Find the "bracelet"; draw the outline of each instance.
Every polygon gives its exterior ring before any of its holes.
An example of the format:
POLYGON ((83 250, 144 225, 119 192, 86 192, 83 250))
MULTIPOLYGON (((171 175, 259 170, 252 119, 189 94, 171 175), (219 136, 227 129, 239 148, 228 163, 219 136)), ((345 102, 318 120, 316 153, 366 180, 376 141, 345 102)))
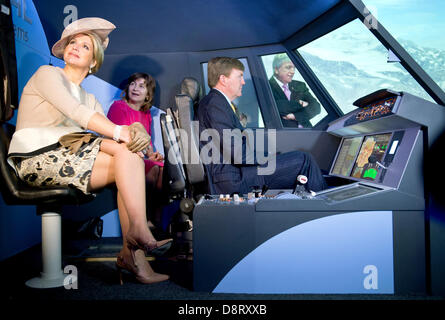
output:
POLYGON ((120 136, 122 128, 122 126, 118 125, 117 124, 114 128, 113 136, 113 140, 117 141, 118 143, 120 140, 120 136))

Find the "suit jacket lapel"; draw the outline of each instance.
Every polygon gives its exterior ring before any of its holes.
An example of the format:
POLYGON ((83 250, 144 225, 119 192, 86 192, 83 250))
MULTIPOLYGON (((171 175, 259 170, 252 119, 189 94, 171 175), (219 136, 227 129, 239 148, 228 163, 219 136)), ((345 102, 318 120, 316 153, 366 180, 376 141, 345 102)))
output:
MULTIPOLYGON (((299 81, 293 80, 289 85, 289 87, 291 91, 291 101, 293 96, 301 96, 302 93, 304 92, 305 84, 299 81)), ((295 97, 294 98, 294 100, 296 100, 295 97)))
POLYGON ((226 107, 228 113, 231 114, 233 127, 239 128, 239 129, 243 130, 244 128, 240 122, 238 116, 234 113, 232 108, 225 97, 222 93, 215 89, 210 89, 212 90, 208 93, 216 94, 219 97, 226 107))
POLYGON ((279 85, 273 76, 270 79, 269 83, 270 83, 273 92, 274 92, 278 95, 280 100, 287 100, 287 98, 283 90, 279 85))

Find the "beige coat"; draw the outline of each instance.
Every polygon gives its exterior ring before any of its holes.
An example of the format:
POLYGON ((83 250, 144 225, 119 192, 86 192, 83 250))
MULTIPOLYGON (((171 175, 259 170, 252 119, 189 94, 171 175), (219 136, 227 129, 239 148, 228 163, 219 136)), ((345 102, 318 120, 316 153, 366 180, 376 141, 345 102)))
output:
POLYGON ((82 88, 68 80, 61 68, 46 65, 39 68, 24 87, 18 110, 16 130, 12 138, 9 150, 9 157, 30 155, 39 153, 49 146, 55 144, 62 135, 85 130, 91 117, 95 112, 104 113, 101 105, 93 95, 88 93, 82 88))

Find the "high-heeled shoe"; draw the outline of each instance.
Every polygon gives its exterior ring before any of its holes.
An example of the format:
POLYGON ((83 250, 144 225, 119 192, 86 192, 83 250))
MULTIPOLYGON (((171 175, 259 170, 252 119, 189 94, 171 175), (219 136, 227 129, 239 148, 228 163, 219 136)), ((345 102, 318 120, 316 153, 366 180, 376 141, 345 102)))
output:
POLYGON ((125 270, 134 276, 137 281, 143 284, 151 284, 160 282, 168 280, 169 276, 164 274, 160 274, 153 271, 153 272, 150 276, 142 275, 141 276, 140 271, 136 263, 130 263, 126 261, 122 256, 118 256, 116 262, 116 266, 118 270, 119 276, 120 285, 123 285, 123 271, 125 270))
POLYGON ((152 241, 147 243, 143 243, 132 236, 132 235, 128 234, 126 236, 127 246, 132 252, 136 250, 136 249, 140 249, 142 250, 147 254, 151 253, 152 254, 156 256, 160 256, 164 254, 171 247, 173 239, 167 239, 159 241, 155 241, 155 240, 152 241))

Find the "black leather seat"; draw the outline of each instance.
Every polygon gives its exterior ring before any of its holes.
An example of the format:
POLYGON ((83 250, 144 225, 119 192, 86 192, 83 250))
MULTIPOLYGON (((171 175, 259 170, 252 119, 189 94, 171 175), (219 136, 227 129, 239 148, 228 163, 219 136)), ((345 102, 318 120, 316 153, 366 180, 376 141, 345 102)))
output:
POLYGON ((201 87, 199 83, 195 78, 191 77, 185 77, 182 81, 180 87, 180 92, 182 95, 186 95, 190 97, 193 103, 193 113, 196 114, 198 105, 200 100, 202 97, 202 91, 201 87))
POLYGON ((203 193, 207 193, 207 186, 204 169, 203 165, 199 156, 199 129, 194 126, 193 119, 194 113, 200 97, 200 87, 198 82, 192 78, 185 78, 181 84, 181 93, 175 96, 175 107, 167 109, 165 114, 161 115, 161 124, 163 139, 165 156, 166 160, 164 164, 164 184, 168 189, 171 198, 180 200, 180 211, 172 220, 170 224, 171 231, 176 235, 176 242, 178 245, 179 253, 187 255, 191 253, 192 231, 193 227, 192 220, 192 215, 195 203, 203 193))
POLYGON ((8 123, 1 123, 0 130, 0 169, 1 173, 0 180, 0 188, 4 201, 8 205, 37 205, 37 214, 41 215, 42 223, 42 271, 41 276, 32 279, 26 282, 28 286, 36 288, 47 288, 63 286, 63 281, 66 276, 62 270, 61 219, 61 210, 63 205, 84 203, 94 199, 94 195, 85 195, 76 189, 69 187, 34 188, 29 186, 20 180, 13 169, 6 161, 10 140, 15 129, 14 126, 8 123))
POLYGON ((165 159, 164 164, 164 169, 163 184, 165 191, 169 193, 169 196, 173 198, 182 197, 186 186, 186 178, 183 165, 180 148, 177 135, 178 131, 177 124, 171 109, 167 108, 166 113, 161 114, 160 119, 163 142, 165 159))
POLYGON ((181 94, 175 95, 176 111, 176 115, 178 123, 178 126, 182 131, 179 137, 181 148, 181 153, 187 177, 187 180, 190 186, 195 186, 206 181, 204 167, 200 158, 199 147, 199 126, 197 121, 193 121, 199 99, 199 93, 200 87, 198 81, 192 78, 185 78, 181 84, 181 94))
POLYGON ((198 81, 191 77, 185 77, 181 83, 181 94, 176 95, 175 99, 177 110, 178 127, 186 133, 180 139, 188 181, 193 191, 192 194, 195 197, 201 193, 214 194, 211 177, 207 173, 206 167, 200 157, 200 151, 199 126, 198 122, 195 118, 199 102, 202 96, 201 87, 198 81))
POLYGON ((163 141, 165 158, 163 176, 163 188, 165 193, 167 193, 170 201, 178 201, 180 210, 173 215, 169 217, 168 228, 169 232, 176 237, 175 242, 178 250, 178 254, 184 256, 189 254, 191 250, 191 234, 192 229, 191 214, 194 206, 194 202, 189 200, 187 194, 187 187, 186 176, 180 148, 179 137, 179 133, 176 119, 171 108, 168 108, 164 114, 161 114, 160 118, 163 141))
POLYGON ((171 195, 176 195, 180 198, 187 199, 191 199, 198 195, 198 191, 206 192, 208 190, 202 190, 201 184, 207 185, 206 183, 204 167, 199 156, 199 130, 193 120, 195 109, 200 97, 200 87, 198 81, 192 78, 185 78, 181 84, 181 93, 175 96, 175 108, 167 108, 166 113, 161 116, 161 126, 162 130, 165 156, 166 160, 164 165, 165 181, 171 195))
MULTIPOLYGON (((95 198, 93 195, 86 195, 74 188, 68 187, 59 187, 37 188, 31 187, 20 180, 13 169, 7 162, 7 156, 10 140, 15 130, 15 126, 7 122, 12 116, 14 111, 10 102, 17 101, 17 97, 10 96, 11 92, 17 92, 16 88, 17 84, 12 81, 15 78, 10 73, 16 69, 5 65, 8 60, 4 59, 6 49, 2 45, 1 50, 0 66, 1 78, 7 80, 0 83, 1 88, 0 133, 0 190, 4 200, 7 205, 37 205, 37 214, 41 215, 42 221, 42 263, 43 270, 40 277, 29 280, 26 284, 31 287, 40 288, 46 288, 63 286, 66 275, 62 272, 61 263, 62 259, 61 248, 61 206, 68 204, 79 204, 87 202, 95 198)), ((15 58, 13 62, 15 65, 15 58)))
POLYGON ((2 184, 0 188, 5 203, 9 205, 33 205, 56 208, 58 205, 67 204, 81 204, 94 199, 94 195, 86 195, 74 188, 68 187, 55 187, 39 188, 31 187, 20 180, 11 166, 6 161, 10 140, 15 130, 15 126, 2 121, 0 131, 0 164, 2 184))

